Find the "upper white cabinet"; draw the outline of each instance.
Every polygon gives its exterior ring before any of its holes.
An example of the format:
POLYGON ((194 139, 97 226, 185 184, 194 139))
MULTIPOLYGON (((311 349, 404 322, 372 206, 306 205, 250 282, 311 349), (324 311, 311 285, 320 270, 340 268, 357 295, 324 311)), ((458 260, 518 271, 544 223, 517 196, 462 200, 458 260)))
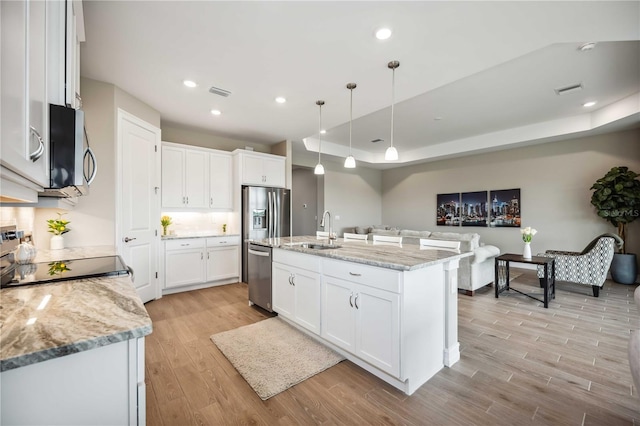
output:
POLYGON ((230 154, 226 153, 209 153, 209 208, 216 210, 231 211, 233 206, 232 191, 232 159, 230 154))
POLYGON ((209 209, 219 211, 232 211, 232 194, 231 190, 232 168, 232 162, 231 155, 225 152, 176 144, 163 141, 162 148, 162 208, 198 209, 209 209))
POLYGON ((252 185, 278 187, 285 187, 286 183, 286 174, 285 157, 274 155, 241 150, 237 150, 233 153, 238 156, 239 166, 240 170, 241 184, 246 185, 252 185))
POLYGON ((2 156, 0 163, 3 167, 41 187, 47 186, 48 130, 46 91, 46 15, 49 4, 43 1, 1 1, 0 5, 1 83, 1 145, 2 156))
POLYGON ((209 206, 208 181, 209 155, 204 150, 186 149, 179 145, 163 143, 162 150, 162 207, 169 208, 205 208, 209 206))
POLYGON ((84 26, 82 2, 77 0, 54 0, 46 2, 48 6, 47 17, 48 28, 47 33, 47 44, 49 52, 47 56, 47 74, 49 102, 54 104, 70 106, 76 108, 80 108, 80 42, 84 42, 84 26))

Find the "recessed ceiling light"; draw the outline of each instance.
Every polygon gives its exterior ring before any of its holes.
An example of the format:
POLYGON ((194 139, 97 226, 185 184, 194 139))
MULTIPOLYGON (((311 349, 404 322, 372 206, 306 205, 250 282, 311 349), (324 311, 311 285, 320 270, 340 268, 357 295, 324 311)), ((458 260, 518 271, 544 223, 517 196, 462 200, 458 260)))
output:
POLYGON ((217 116, 221 115, 221 111, 219 110, 213 109, 210 111, 212 115, 217 116))
POLYGON ((325 131, 324 129, 319 132, 322 134, 326 134, 326 129, 325 131))
POLYGON ((587 102, 582 105, 585 107, 590 107, 595 105, 597 103, 594 101, 589 101, 591 102, 587 102))
POLYGON ((281 104, 286 102, 286 98, 282 97, 276 97, 275 100, 277 103, 281 103, 281 104))
POLYGON ((381 40, 385 40, 389 38, 392 34, 392 33, 391 29, 387 28, 381 28, 376 31, 375 35, 377 39, 381 40))
POLYGON ((591 50, 595 48, 596 44, 595 42, 589 42, 581 45, 578 49, 581 51, 587 51, 591 50))
POLYGON ((186 86, 190 88, 193 88, 197 86, 197 83, 193 81, 189 80, 184 80, 183 83, 186 86))

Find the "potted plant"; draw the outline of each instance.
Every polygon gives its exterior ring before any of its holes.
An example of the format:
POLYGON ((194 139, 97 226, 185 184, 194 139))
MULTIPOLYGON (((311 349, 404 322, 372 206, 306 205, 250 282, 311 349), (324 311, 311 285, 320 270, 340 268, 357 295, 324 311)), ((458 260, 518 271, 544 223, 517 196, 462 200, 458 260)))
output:
POLYGON ((620 252, 615 254, 610 268, 612 277, 615 282, 626 284, 634 284, 637 276, 637 262, 636 255, 626 251, 626 226, 640 216, 640 180, 636 179, 640 176, 626 167, 613 167, 605 176, 595 182, 590 189, 594 190, 590 203, 596 207, 598 215, 617 227, 618 234, 625 243, 620 252))
POLYGON ((58 212, 58 219, 51 219, 47 220, 48 228, 48 232, 53 234, 53 235, 50 241, 50 249, 55 250, 64 248, 64 240, 62 235, 70 231, 68 225, 70 221, 62 219, 62 215, 67 214, 58 212))

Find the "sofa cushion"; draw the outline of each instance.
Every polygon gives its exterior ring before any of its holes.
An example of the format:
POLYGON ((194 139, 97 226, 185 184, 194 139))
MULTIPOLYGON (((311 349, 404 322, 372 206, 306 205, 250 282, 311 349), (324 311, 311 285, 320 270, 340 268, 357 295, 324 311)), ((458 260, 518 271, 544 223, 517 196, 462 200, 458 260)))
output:
POLYGON ((370 226, 357 226, 354 228, 354 232, 357 234, 369 234, 371 231, 372 227, 370 226))
POLYGON ((375 235, 394 236, 400 235, 398 230, 394 230, 378 229, 374 228, 371 233, 375 235))
POLYGON ((424 238, 428 238, 432 232, 428 231, 422 231, 412 230, 402 229, 404 230, 400 230, 399 235, 406 237, 424 238))
POLYGON ((474 257, 473 262, 474 264, 483 262, 487 259, 498 256, 500 252, 499 248, 491 245, 486 245, 479 247, 474 250, 474 257))
POLYGON ((457 241, 461 241, 460 250, 464 252, 472 251, 479 247, 479 243, 480 235, 476 233, 466 233, 444 232, 432 232, 429 238, 435 239, 457 241))

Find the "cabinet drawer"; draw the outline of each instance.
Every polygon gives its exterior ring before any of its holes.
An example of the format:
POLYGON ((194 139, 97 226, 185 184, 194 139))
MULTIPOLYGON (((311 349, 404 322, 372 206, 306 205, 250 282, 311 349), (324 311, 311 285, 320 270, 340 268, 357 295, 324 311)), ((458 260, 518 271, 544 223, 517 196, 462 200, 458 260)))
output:
POLYGON ((315 272, 320 272, 320 257, 312 255, 279 249, 273 249, 273 261, 288 265, 289 265, 315 272))
POLYGON ((165 246, 166 250, 173 250, 205 248, 205 238, 198 238, 196 239, 183 239, 169 240, 165 241, 165 246))
POLYGON ((389 269, 376 267, 360 264, 323 258, 322 261, 322 269, 324 275, 337 278, 396 293, 400 293, 400 288, 401 272, 389 269))
POLYGON ((210 237, 206 239, 206 243, 208 248, 213 248, 221 246, 230 246, 239 245, 240 241, 240 237, 236 235, 237 236, 228 236, 214 237, 210 237))

